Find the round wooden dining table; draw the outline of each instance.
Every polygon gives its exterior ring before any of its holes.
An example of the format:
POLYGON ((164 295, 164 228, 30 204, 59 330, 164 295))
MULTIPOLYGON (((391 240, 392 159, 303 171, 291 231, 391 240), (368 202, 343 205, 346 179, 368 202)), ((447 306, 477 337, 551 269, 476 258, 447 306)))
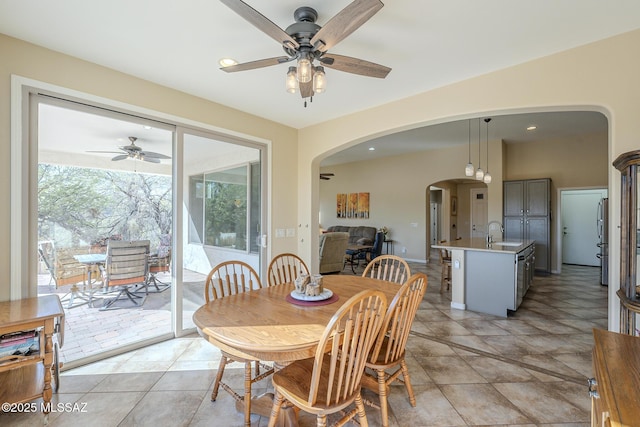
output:
MULTIPOLYGON (((294 287, 292 283, 278 285, 229 296, 212 301, 200 307, 193 315, 193 319, 201 335, 218 348, 233 354, 243 353, 265 361, 273 361, 276 366, 285 366, 293 361, 313 357, 318 343, 326 326, 331 318, 344 302, 362 290, 371 289, 383 291, 389 304, 401 287, 396 283, 359 276, 341 275, 323 275, 323 286, 334 293, 333 302, 304 305, 298 301, 291 302, 290 294, 294 287)), ((272 395, 252 399, 251 412, 268 417, 271 409, 272 395)), ((297 426, 297 419, 295 411, 291 410, 281 414, 278 419, 284 426, 297 426)))

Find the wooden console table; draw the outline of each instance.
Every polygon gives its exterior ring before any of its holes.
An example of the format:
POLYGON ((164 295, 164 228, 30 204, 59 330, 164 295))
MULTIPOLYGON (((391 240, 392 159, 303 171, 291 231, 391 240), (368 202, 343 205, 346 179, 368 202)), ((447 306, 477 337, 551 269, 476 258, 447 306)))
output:
POLYGON ((64 312, 57 294, 12 301, 0 302, 0 335, 16 332, 38 330, 40 343, 40 351, 35 354, 24 356, 7 356, 0 359, 0 403, 21 403, 42 397, 44 403, 42 407, 47 421, 52 394, 51 379, 51 369, 53 361, 53 336, 57 319, 64 324, 64 312))
POLYGON ((591 426, 627 426, 638 425, 638 414, 640 414, 640 369, 640 338, 629 335, 616 333, 598 329, 594 329, 593 367, 595 378, 589 379, 589 389, 592 400, 592 407, 591 426))

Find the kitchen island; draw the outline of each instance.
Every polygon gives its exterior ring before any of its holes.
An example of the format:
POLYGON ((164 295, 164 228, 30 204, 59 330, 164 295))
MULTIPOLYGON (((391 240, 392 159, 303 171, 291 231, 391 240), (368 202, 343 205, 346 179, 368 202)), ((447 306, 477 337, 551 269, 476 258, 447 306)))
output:
POLYGON ((506 317, 509 310, 516 311, 533 280, 535 260, 535 248, 533 240, 499 241, 489 243, 483 238, 472 238, 447 242, 431 246, 438 249, 443 248, 451 251, 451 278, 452 298, 451 307, 456 309, 469 310, 506 317))

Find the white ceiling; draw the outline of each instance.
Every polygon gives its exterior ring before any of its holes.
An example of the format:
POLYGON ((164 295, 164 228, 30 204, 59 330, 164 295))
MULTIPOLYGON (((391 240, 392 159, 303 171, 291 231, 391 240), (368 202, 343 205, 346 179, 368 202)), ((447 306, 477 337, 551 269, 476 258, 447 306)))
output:
MULTIPOLYGON (((285 54, 278 44, 217 0, 193 0, 180 2, 173 0, 92 2, 84 0, 0 0, 0 32, 33 43, 296 128, 301 128, 550 54, 640 28, 640 2, 636 0, 449 0, 388 0, 383 8, 359 29, 331 49, 331 53, 356 57, 391 67, 392 71, 386 79, 370 78, 327 69, 328 91, 317 96, 306 109, 301 98, 285 92, 283 83, 288 64, 235 73, 219 71, 218 59, 232 57, 241 63, 285 54)), ((300 6, 313 6, 318 12, 320 26, 349 4, 350 0, 288 0, 268 1, 246 0, 249 4, 283 29, 293 22, 293 11, 300 6)), ((395 148, 400 149, 400 139, 419 141, 411 150, 422 148, 427 137, 448 129, 450 139, 467 141, 466 122, 461 127, 411 132, 395 137, 395 148), (428 133, 417 138, 419 132, 428 133)), ((583 128, 593 117, 566 115, 583 128)), ((500 125, 496 119, 495 136, 508 140, 512 136, 499 134, 500 125)), ((568 125, 560 123, 557 127, 566 130, 568 125)), ((442 137, 434 143, 443 143, 448 138, 442 137)), ((521 117, 523 123, 536 118, 521 117)))

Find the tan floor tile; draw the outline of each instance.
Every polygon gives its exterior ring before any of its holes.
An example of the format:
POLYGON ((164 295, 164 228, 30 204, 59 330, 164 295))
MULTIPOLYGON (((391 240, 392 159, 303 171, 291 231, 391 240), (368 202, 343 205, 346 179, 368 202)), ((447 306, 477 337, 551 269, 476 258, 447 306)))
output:
POLYGON ((206 392, 202 391, 181 391, 178 396, 175 391, 153 391, 146 394, 144 397, 126 417, 119 426, 138 426, 142 427, 147 426, 151 427, 164 426, 187 426, 193 417, 202 402, 206 392))
POLYGON ((199 371, 169 371, 163 374, 153 386, 151 391, 171 391, 194 390, 208 390, 213 382, 216 374, 216 370, 199 371))
POLYGON ((494 387, 504 396, 515 405, 528 417, 534 422, 539 423, 561 423, 570 420, 576 422, 588 422, 590 418, 589 412, 583 408, 577 406, 568 400, 563 395, 563 390, 558 388, 555 383, 551 383, 529 382, 530 383, 502 383, 494 384, 494 387))
POLYGON ((471 357, 462 357, 473 369, 489 382, 523 382, 536 380, 534 376, 533 376, 525 369, 512 363, 508 363, 489 357, 479 356, 471 357))
POLYGON ((489 384, 464 384, 460 385, 445 385, 441 387, 443 393, 456 409, 467 424, 472 425, 522 424, 532 422, 518 408, 498 392, 489 384))
POLYGON ((487 381, 479 374, 475 371, 463 360, 459 356, 451 357, 444 356, 436 357, 421 357, 417 356, 416 358, 421 364, 426 373, 437 384, 487 383, 487 381))
POLYGON ((163 372, 147 372, 143 373, 118 373, 107 375, 106 378, 95 387, 91 392, 122 392, 141 391, 145 392, 150 390, 164 374, 163 372))
POLYGON ((397 422, 397 426, 418 426, 422 427, 435 426, 464 426, 466 424, 459 414, 437 386, 433 385, 429 386, 414 387, 417 406, 413 408, 404 394, 395 393, 389 396, 389 401, 390 411, 397 422))

